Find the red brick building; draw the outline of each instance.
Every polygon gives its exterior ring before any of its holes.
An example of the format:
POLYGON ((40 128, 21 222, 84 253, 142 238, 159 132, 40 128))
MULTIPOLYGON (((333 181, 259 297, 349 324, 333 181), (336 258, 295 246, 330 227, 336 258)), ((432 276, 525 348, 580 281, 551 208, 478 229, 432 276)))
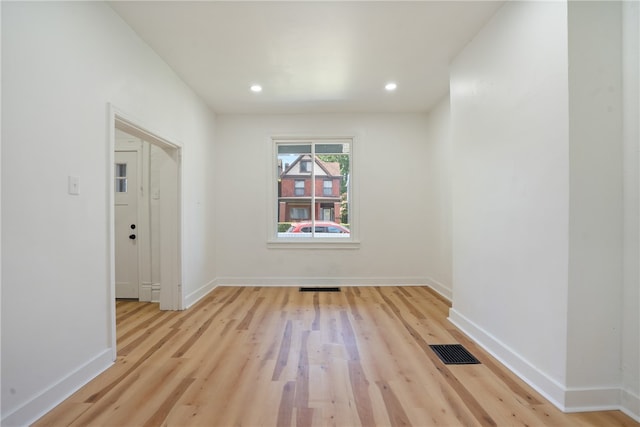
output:
POLYGON ((317 157, 312 162, 312 155, 305 154, 300 156, 288 166, 286 165, 280 175, 279 190, 279 222, 297 222, 311 219, 312 170, 315 177, 315 200, 314 207, 316 220, 340 222, 340 216, 341 196, 340 192, 342 176, 340 170, 340 164, 336 162, 324 162, 317 157))

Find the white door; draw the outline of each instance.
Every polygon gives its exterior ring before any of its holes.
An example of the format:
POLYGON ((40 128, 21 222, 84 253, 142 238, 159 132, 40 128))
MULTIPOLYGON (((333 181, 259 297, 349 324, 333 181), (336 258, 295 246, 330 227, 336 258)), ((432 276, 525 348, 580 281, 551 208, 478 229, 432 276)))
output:
POLYGON ((138 245, 138 230, 137 226, 138 212, 137 154, 135 151, 115 151, 115 158, 115 258, 115 276, 116 298, 139 298, 138 245))
POLYGON ((332 221, 332 209, 330 208, 323 208, 321 212, 322 212, 322 220, 327 221, 332 221))

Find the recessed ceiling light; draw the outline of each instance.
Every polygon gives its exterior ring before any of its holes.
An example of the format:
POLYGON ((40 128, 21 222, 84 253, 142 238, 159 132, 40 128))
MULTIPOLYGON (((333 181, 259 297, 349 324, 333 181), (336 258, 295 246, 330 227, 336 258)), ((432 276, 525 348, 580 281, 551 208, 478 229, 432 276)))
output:
POLYGON ((250 90, 253 92, 260 92, 262 91, 262 87, 259 85, 255 84, 250 87, 250 90))
POLYGON ((385 85, 385 89, 388 91, 392 91, 396 90, 397 86, 397 84, 393 82, 390 82, 385 85))

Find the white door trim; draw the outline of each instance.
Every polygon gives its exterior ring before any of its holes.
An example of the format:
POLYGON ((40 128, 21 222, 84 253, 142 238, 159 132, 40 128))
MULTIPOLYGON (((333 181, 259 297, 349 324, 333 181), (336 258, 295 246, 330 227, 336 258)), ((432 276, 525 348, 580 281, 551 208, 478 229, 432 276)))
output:
POLYGON ((109 103, 108 108, 107 179, 107 234, 108 250, 107 254, 108 280, 108 303, 110 307, 110 339, 112 346, 112 357, 114 361, 117 356, 116 342, 115 311, 115 237, 114 222, 115 218, 114 199, 114 188, 115 134, 116 128, 165 149, 175 152, 177 164, 177 216, 172 224, 167 228, 174 230, 173 236, 170 240, 165 239, 160 252, 175 259, 170 263, 162 262, 169 267, 161 271, 161 278, 163 283, 172 283, 172 286, 162 286, 160 292, 160 309, 167 310, 182 310, 184 306, 184 297, 182 293, 182 244, 181 240, 183 226, 182 221, 182 167, 181 162, 183 145, 163 137, 152 131, 138 120, 109 103), (170 274, 170 278, 162 277, 170 274))

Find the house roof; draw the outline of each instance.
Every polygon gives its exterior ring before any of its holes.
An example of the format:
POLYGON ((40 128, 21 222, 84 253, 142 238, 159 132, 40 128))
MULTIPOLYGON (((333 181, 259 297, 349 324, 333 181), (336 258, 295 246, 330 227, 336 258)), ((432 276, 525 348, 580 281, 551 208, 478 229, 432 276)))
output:
MULTIPOLYGON (((326 162, 316 157, 316 164, 322 168, 328 176, 338 177, 341 176, 340 164, 337 162, 326 162)), ((299 162, 303 160, 311 160, 311 156, 308 154, 302 154, 287 167, 281 174, 281 176, 285 176, 291 174, 291 173, 299 162)))
POLYGON ((333 176, 341 176, 340 165, 338 162, 325 162, 319 159, 316 159, 316 161, 320 166, 324 168, 328 175, 333 176))

